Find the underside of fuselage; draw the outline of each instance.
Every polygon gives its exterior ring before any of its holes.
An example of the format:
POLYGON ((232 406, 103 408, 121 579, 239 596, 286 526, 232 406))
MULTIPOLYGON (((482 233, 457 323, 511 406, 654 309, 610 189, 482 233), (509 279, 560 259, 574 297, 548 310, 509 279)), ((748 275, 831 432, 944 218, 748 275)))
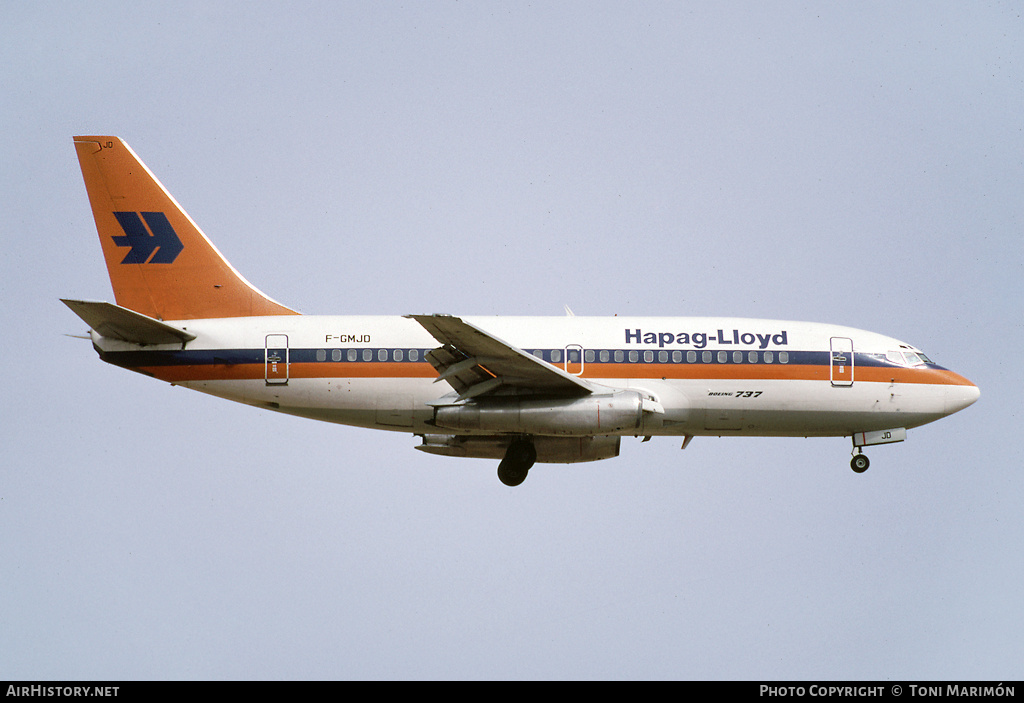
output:
MULTIPOLYGON (((860 432, 899 427, 910 429, 938 420, 946 414, 945 387, 916 387, 911 395, 889 385, 865 382, 852 387, 836 388, 816 382, 760 382, 760 396, 745 398, 736 396, 747 392, 741 388, 709 391, 706 383, 649 383, 639 386, 662 400, 671 397, 673 402, 664 404, 665 413, 644 413, 638 426, 608 431, 619 436, 687 436, 844 437, 860 432)), ((179 385, 226 399, 305 418, 358 427, 416 434, 444 432, 435 422, 436 403, 442 400, 434 383, 392 379, 371 382, 366 379, 292 379, 287 386, 268 386, 262 381, 206 381, 184 382, 179 385)), ((493 435, 493 431, 460 428, 459 435, 493 435)), ((510 417, 509 436, 518 435, 510 417)), ((613 379, 596 379, 612 388, 613 379)), ((549 436, 573 436, 573 433, 553 433, 549 436)))

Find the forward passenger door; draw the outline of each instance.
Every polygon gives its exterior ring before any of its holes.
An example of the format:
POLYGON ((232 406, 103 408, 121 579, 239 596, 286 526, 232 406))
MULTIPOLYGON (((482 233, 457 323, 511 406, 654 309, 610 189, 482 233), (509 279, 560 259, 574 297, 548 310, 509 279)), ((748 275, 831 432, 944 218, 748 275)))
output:
POLYGON ((832 337, 830 347, 830 379, 833 387, 848 387, 853 385, 854 379, 854 356, 852 339, 844 337, 832 337))

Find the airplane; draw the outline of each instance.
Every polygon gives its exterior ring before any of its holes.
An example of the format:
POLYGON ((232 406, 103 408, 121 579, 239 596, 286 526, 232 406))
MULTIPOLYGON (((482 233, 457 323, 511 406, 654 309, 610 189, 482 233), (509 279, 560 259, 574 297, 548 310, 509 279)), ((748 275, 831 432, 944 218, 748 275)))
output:
POLYGON ((102 361, 180 386, 273 411, 340 424, 406 433, 419 437, 418 449, 434 455, 498 459, 498 478, 508 487, 521 484, 535 463, 575 463, 618 457, 622 437, 675 436, 686 447, 695 436, 852 437, 851 468, 860 474, 870 466, 863 447, 905 441, 907 431, 968 407, 980 397, 979 388, 961 375, 936 364, 918 348, 888 336, 832 324, 737 318, 695 317, 577 317, 568 310, 565 317, 461 317, 448 314, 408 314, 401 316, 326 316, 302 314, 264 295, 235 270, 125 142, 114 136, 73 137, 116 303, 62 299, 90 328, 89 338, 102 361))

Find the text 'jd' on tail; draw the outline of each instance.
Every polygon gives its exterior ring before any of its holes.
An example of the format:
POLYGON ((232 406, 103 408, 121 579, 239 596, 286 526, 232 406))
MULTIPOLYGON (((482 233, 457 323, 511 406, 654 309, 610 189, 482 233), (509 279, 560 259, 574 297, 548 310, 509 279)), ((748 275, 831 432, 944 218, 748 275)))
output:
POLYGON ((119 305, 157 319, 168 320, 298 314, 264 295, 234 269, 125 142, 114 136, 75 136, 74 141, 93 212, 116 301, 119 305))

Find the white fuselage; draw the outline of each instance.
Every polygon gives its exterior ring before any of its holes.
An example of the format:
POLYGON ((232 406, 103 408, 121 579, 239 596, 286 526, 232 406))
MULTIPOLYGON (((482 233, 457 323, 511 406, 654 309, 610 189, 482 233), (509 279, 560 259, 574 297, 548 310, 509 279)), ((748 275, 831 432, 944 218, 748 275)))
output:
POLYGON ((855 449, 851 467, 860 473, 869 466, 859 447, 902 441, 907 429, 930 422, 970 405, 980 393, 967 379, 932 363, 919 350, 886 336, 834 325, 734 318, 598 318, 458 317, 444 314, 404 316, 306 316, 264 295, 235 270, 126 143, 114 136, 84 135, 73 138, 116 302, 63 300, 90 327, 94 346, 107 362, 223 398, 313 419, 422 435, 421 451, 440 455, 501 459, 497 475, 507 485, 520 485, 534 463, 571 463, 616 457, 623 435, 682 435, 684 446, 696 435, 852 436, 855 449))
MULTIPOLYGON (((844 436, 890 428, 912 428, 938 419, 975 402, 979 390, 963 377, 922 359, 920 351, 895 339, 870 332, 827 324, 734 318, 513 317, 468 317, 463 319, 563 371, 608 388, 639 390, 665 412, 645 413, 639 426, 608 434, 665 435, 844 436)), ((424 357, 439 344, 417 321, 400 316, 283 316, 167 321, 197 336, 184 344, 139 346, 93 334, 94 343, 104 360, 206 393, 299 416, 356 426, 421 434, 440 431, 434 422, 436 407, 451 402, 452 390, 424 357)))

